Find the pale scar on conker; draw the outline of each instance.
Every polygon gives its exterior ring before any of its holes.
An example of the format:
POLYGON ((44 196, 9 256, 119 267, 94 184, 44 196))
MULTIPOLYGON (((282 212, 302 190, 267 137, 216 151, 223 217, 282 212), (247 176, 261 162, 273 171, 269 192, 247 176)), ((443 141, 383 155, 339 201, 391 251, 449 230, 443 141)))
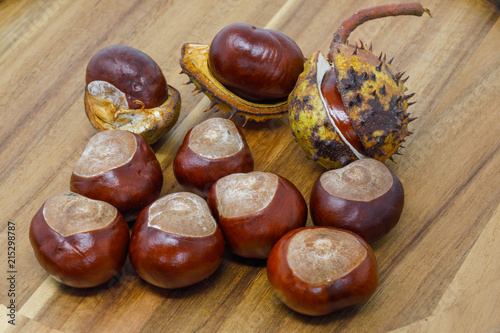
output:
POLYGON ((162 198, 156 201, 150 206, 149 211, 148 226, 153 227, 166 232, 184 236, 197 237, 202 237, 210 235, 215 232, 217 227, 216 222, 212 215, 205 201, 200 197, 196 195, 187 193, 175 193, 162 198))
POLYGON ((407 111, 408 107, 414 103, 409 101, 415 94, 406 94, 404 73, 396 73, 391 66, 393 59, 387 60, 383 52, 378 57, 373 54, 371 45, 367 48, 363 42, 348 45, 349 34, 357 27, 366 21, 382 17, 404 15, 420 16, 427 12, 430 16, 430 10, 415 2, 380 6, 361 10, 342 23, 334 36, 327 59, 319 52, 315 52, 307 61, 294 89, 289 96, 289 120, 296 140, 309 157, 328 169, 343 167, 354 160, 370 157, 384 162, 397 154, 401 145, 411 133, 408 129, 408 124, 414 120, 407 111))
POLYGON ((56 195, 48 199, 45 204, 43 210, 43 215, 48 225, 55 231, 65 237, 79 233, 83 233, 94 230, 100 229, 109 225, 115 218, 118 212, 114 207, 104 202, 90 199, 71 193, 64 193, 66 194, 56 195))
POLYGON ((250 174, 235 174, 225 177, 216 183, 216 189, 219 214, 225 217, 230 218, 239 217, 258 212, 267 207, 275 195, 278 184, 278 177, 270 173, 256 171, 250 174))
POLYGON ((225 158, 234 155, 242 149, 244 145, 243 140, 237 129, 235 124, 231 121, 220 118, 211 118, 195 126, 192 130, 189 139, 188 147, 200 156, 211 159, 216 159, 225 158))
POLYGON ((328 283, 347 274, 359 265, 367 255, 366 248, 361 245, 352 235, 339 232, 335 230, 327 229, 307 229, 296 234, 289 243, 288 252, 286 258, 291 269, 297 277, 306 282, 313 284, 321 284, 328 283))

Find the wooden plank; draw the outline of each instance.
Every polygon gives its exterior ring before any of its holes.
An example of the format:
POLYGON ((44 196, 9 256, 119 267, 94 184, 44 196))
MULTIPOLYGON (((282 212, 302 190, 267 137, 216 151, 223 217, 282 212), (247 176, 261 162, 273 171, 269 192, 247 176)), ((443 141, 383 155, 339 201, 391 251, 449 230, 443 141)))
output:
MULTIPOLYGON (((2 319, 0 330, 83 332, 190 331, 213 332, 295 331, 418 332, 425 331, 456 332, 479 331, 494 332, 500 329, 500 297, 498 253, 493 245, 499 241, 500 173, 499 135, 500 75, 500 11, 489 2, 480 0, 428 0, 423 4, 432 9, 433 17, 399 17, 368 22, 352 34, 351 40, 372 41, 375 54, 383 51, 395 58, 393 67, 410 75, 408 85, 419 103, 409 109, 419 119, 410 125, 415 134, 408 139, 404 154, 388 165, 401 179, 405 188, 405 207, 400 223, 384 239, 372 244, 379 264, 380 284, 375 295, 365 303, 322 317, 308 317, 295 313, 280 302, 268 285, 264 261, 245 260, 227 252, 221 266, 213 276, 192 287, 169 291, 154 287, 139 279, 128 260, 118 276, 105 285, 89 290, 76 290, 57 283, 41 269, 33 255, 28 237, 29 222, 36 211, 49 196, 67 190, 71 172, 88 139, 96 133, 83 112, 83 86, 86 64, 96 51, 109 44, 131 45, 151 55, 162 68, 169 83, 180 90, 183 104, 179 121, 173 130, 153 146, 164 171, 163 195, 184 190, 173 177, 172 160, 187 130, 201 121, 222 114, 204 111, 210 103, 202 94, 192 94, 193 85, 182 85, 188 78, 179 74, 180 47, 186 42, 208 43, 221 28, 233 22, 243 22, 283 31, 298 43, 307 57, 317 49, 326 53, 334 31, 341 21, 358 9, 388 1, 312 1, 294 0, 266 1, 193 0, 185 1, 47 1, 7 0, 0 2, 0 103, 2 119, 0 123, 0 245, 6 249, 7 221, 16 222, 16 299, 18 327, 13 328, 2 319)), ((308 200, 313 182, 325 169, 306 159, 290 131, 287 118, 258 123, 248 123, 243 130, 255 158, 256 169, 278 173, 292 181, 308 200)), ((9 304, 6 279, 1 278, 0 304, 9 304)), ((233 120, 241 126, 245 120, 237 115, 233 120)), ((7 258, 1 255, 0 266, 7 267, 7 258)))

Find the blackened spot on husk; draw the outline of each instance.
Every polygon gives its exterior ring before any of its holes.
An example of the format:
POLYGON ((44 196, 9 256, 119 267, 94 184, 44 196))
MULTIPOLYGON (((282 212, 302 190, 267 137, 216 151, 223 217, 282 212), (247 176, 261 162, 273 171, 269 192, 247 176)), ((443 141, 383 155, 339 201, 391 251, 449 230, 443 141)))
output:
POLYGON ((371 73, 370 75, 370 79, 373 81, 376 81, 376 77, 375 73, 371 73))
POLYGON ((384 84, 383 87, 379 90, 381 95, 385 96, 386 94, 386 88, 384 84))
POLYGON ((359 118, 357 124, 353 124, 354 127, 359 136, 369 138, 371 147, 366 149, 369 156, 373 157, 373 156, 383 154, 382 148, 389 133, 394 133, 396 137, 401 137, 400 131, 406 122, 404 120, 405 113, 400 102, 402 100, 401 96, 393 96, 387 105, 382 103, 378 95, 367 101, 369 108, 360 111, 358 115, 359 118), (372 134, 376 131, 383 131, 384 134, 374 138, 372 134))
POLYGON ((320 127, 316 125, 312 130, 310 138, 310 141, 317 150, 316 154, 315 154, 317 158, 321 157, 335 162, 342 159, 346 162, 340 162, 344 165, 356 158, 355 157, 351 150, 345 145, 340 141, 329 139, 321 138, 318 134, 320 127))
MULTIPOLYGON (((290 109, 295 110, 312 110, 313 106, 312 105, 307 103, 309 100, 309 96, 304 97, 306 98, 300 99, 295 96, 293 97, 292 97, 289 104, 290 104, 290 109)), ((295 120, 298 120, 299 114, 298 116, 298 112, 297 111, 294 117, 295 120)))
POLYGON ((355 69, 351 66, 349 70, 347 72, 347 78, 342 79, 340 82, 339 88, 341 92, 352 91, 356 91, 360 90, 364 82, 368 80, 368 76, 367 76, 366 72, 365 72, 358 74, 355 69))

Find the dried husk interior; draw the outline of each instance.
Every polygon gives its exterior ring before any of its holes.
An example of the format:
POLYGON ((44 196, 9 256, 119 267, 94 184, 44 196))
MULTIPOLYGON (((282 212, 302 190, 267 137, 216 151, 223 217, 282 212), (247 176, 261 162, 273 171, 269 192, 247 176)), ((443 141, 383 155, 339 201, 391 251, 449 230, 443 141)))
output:
POLYGON ((163 104, 157 107, 149 109, 133 109, 122 107, 116 107, 111 100, 95 97, 89 94, 87 89, 85 93, 85 108, 87 116, 94 127, 100 131, 115 129, 127 130, 140 135, 150 144, 156 142, 165 134, 172 129, 178 119, 181 106, 181 101, 179 92, 171 86, 168 86, 168 98, 163 104))

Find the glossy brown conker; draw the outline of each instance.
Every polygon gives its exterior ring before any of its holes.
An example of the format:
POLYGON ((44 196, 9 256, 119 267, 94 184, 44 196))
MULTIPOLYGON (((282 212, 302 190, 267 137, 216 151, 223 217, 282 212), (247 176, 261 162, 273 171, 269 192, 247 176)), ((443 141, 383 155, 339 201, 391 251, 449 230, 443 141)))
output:
POLYGON ((103 284, 119 273, 126 259, 129 241, 129 231, 127 223, 117 209, 105 202, 90 199, 71 192, 56 195, 48 199, 37 212, 31 222, 29 233, 30 241, 36 257, 39 263, 46 272, 60 282, 71 287, 82 288, 94 287, 103 284))
POLYGON ((219 179, 233 173, 241 173, 253 171, 254 163, 253 157, 243 134, 239 128, 231 121, 223 118, 211 118, 197 125, 188 131, 174 159, 173 166, 173 172, 178 182, 187 189, 205 197, 213 184, 219 179))
POLYGON ((306 315, 315 316, 325 315, 343 308, 363 302, 373 295, 378 285, 378 275, 376 259, 371 248, 360 236, 349 231, 328 227, 305 227, 290 231, 276 243, 267 261, 267 275, 271 286, 280 300, 293 310, 306 315))
POLYGON ((96 134, 90 139, 74 169, 70 181, 70 190, 93 199, 105 201, 117 208, 127 220, 133 218, 145 207, 159 197, 163 184, 163 172, 154 152, 144 139, 139 135, 128 131, 118 130, 107 130, 96 134))
POLYGON ((274 30, 257 28, 249 24, 235 23, 224 27, 214 38, 210 46, 208 58, 208 66, 214 77, 237 96, 250 101, 261 103, 268 103, 286 99, 294 87, 298 77, 304 68, 304 57, 298 45, 290 38, 281 32, 274 30))
POLYGON ((225 249, 223 236, 204 199, 192 193, 180 192, 167 195, 157 200, 140 213, 133 228, 129 251, 129 257, 132 264, 139 276, 150 284, 163 288, 170 289, 186 287, 202 280, 214 273, 222 261, 225 249))
POLYGON ((159 106, 168 99, 168 88, 166 80, 158 64, 150 57, 141 51, 129 46, 119 45, 111 45, 100 50, 93 56, 88 64, 86 72, 86 82, 87 90, 94 96, 108 99, 111 94, 117 97, 112 99, 116 106, 123 106, 131 109, 152 108, 159 106))
POLYGON ((321 175, 315 183, 311 192, 310 203, 311 216, 315 225, 324 226, 330 226, 349 230, 358 234, 370 243, 379 239, 388 233, 399 221, 404 205, 404 192, 402 184, 398 177, 381 162, 370 158, 365 158, 353 162, 345 167, 328 171, 321 175))
POLYGON ((263 259, 267 258, 273 246, 284 234, 293 229, 305 226, 307 218, 307 208, 305 200, 297 188, 289 181, 283 177, 269 172, 253 171, 255 172, 231 174, 218 180, 210 189, 207 200, 221 228, 229 250, 235 254, 245 258, 263 259))

